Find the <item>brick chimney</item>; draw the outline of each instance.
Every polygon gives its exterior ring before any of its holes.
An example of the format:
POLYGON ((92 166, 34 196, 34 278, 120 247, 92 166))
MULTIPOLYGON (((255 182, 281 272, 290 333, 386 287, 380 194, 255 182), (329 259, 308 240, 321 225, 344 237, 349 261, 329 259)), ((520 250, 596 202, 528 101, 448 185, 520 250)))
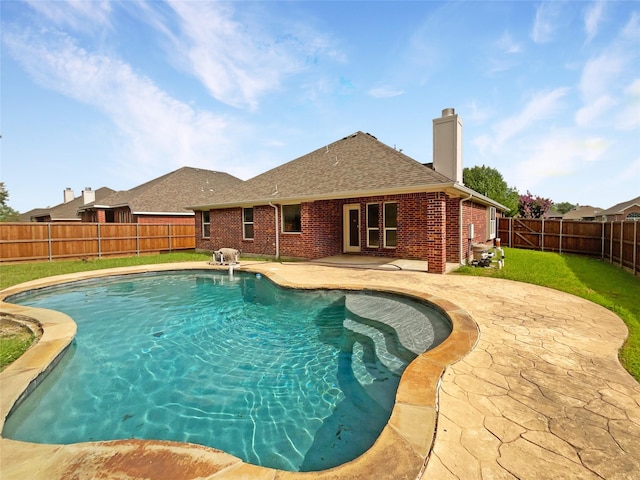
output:
POLYGON ((82 192, 82 197, 83 205, 86 205, 90 203, 95 202, 95 191, 94 191, 89 187, 85 187, 85 188, 82 192))
POLYGON ((65 203, 66 204, 67 203, 73 200, 74 200, 74 193, 72 189, 68 187, 63 191, 64 204, 65 203))
POLYGON ((462 164, 462 120, 455 112, 455 108, 447 108, 442 111, 442 117, 433 120, 433 168, 438 172, 458 183, 462 184, 463 169, 462 164))

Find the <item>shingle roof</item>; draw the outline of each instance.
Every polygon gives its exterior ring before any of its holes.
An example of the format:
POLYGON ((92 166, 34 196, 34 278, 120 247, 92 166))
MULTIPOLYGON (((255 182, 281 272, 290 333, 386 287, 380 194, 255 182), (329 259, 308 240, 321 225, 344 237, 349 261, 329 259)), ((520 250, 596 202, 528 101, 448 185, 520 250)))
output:
MULTIPOLYGON (((35 209, 35 212, 30 217, 41 217, 49 215, 52 221, 79 221, 78 209, 83 206, 83 196, 81 195, 66 203, 62 203, 50 208, 35 209)), ((95 191, 96 202, 106 197, 115 192, 113 189, 106 187, 101 187, 95 191)))
POLYGON ((585 218, 594 218, 602 213, 602 209, 597 207, 587 206, 577 206, 565 214, 562 218, 565 220, 579 220, 585 218))
POLYGON ((599 213, 599 215, 612 215, 624 213, 626 209, 634 205, 640 206, 640 196, 625 202, 622 202, 611 207, 599 213))
POLYGON ((119 191, 83 208, 103 207, 112 208, 122 206, 128 206, 133 213, 177 213, 188 214, 193 212, 189 209, 184 206, 204 201, 210 196, 221 190, 226 190, 244 183, 242 180, 226 173, 189 167, 183 167, 126 191, 119 191))
POLYGON ((369 134, 359 131, 353 134, 259 175, 230 190, 221 191, 208 197, 205 203, 192 203, 195 209, 217 206, 275 201, 299 200, 303 199, 351 197, 376 192, 391 192, 417 190, 444 184, 452 185, 454 181, 379 141, 369 134))

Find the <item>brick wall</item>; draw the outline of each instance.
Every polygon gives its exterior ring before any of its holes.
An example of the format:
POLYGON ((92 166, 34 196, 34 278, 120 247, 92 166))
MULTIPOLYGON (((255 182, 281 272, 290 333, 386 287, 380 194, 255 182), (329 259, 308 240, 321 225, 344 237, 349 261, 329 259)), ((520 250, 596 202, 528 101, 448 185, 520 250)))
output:
MULTIPOLYGON (((489 234, 487 230, 488 216, 488 207, 471 201, 462 202, 462 256, 463 262, 470 254, 470 248, 473 243, 487 243, 489 234), (470 243, 469 239, 469 224, 474 224, 474 236, 470 243)), ((448 204, 449 212, 449 216, 447 226, 448 250, 448 261, 453 262, 460 262, 460 244, 458 235, 459 229, 459 219, 460 199, 450 199, 448 204)))
MULTIPOLYGON (((429 272, 444 273, 447 262, 459 262, 459 199, 454 199, 441 192, 435 192, 319 201, 301 204, 301 233, 279 233, 280 257, 286 257, 314 259, 343 253, 343 205, 348 204, 360 204, 360 239, 362 255, 421 260, 427 260, 429 272), (383 240, 383 206, 385 202, 398 202, 397 248, 385 248, 383 240), (380 247, 367 247, 366 209, 369 202, 380 204, 378 223, 380 234, 380 247)), ((211 238, 203 240, 201 232, 201 212, 196 212, 196 248, 210 250, 225 247, 237 248, 246 254, 275 256, 275 213, 273 207, 267 205, 254 207, 254 240, 242 240, 242 208, 236 208, 210 211, 211 238)), ((486 216, 484 207, 466 201, 463 205, 463 233, 466 239, 468 223, 475 223, 476 237, 486 234, 486 216)))

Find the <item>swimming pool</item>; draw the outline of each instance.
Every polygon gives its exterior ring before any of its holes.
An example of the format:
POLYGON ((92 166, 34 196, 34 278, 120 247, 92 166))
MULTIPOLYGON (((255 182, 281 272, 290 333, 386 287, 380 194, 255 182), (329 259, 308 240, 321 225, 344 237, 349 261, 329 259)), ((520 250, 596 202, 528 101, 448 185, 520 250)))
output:
POLYGON ((226 273, 200 272, 138 275, 76 283, 16 296, 9 301, 65 311, 78 323, 78 336, 60 364, 6 421, 3 436, 37 442, 63 443, 116 438, 152 438, 194 442, 219 448, 252 463, 288 470, 317 470, 344 463, 368 449, 388 421, 400 373, 422 347, 399 342, 397 331, 404 327, 376 317, 383 309, 417 311, 427 318, 440 316, 431 341, 433 346, 443 340, 451 329, 445 317, 423 303, 371 292, 299 291, 279 288, 266 279, 250 274, 236 274, 232 280, 226 273), (368 312, 361 301, 364 297, 377 307, 368 312), (63 434, 65 439, 48 437, 63 434), (71 413, 65 421, 61 413, 71 413))

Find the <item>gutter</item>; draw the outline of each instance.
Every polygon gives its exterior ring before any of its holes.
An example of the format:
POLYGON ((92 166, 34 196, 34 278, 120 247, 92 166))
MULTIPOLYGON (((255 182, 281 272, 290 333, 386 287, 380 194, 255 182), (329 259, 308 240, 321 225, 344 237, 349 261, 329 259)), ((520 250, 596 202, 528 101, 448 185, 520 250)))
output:
POLYGON ((275 246, 276 248, 275 257, 277 261, 279 258, 279 230, 278 213, 278 209, 276 205, 275 205, 270 201, 269 200, 269 205, 274 208, 275 226, 275 246))

